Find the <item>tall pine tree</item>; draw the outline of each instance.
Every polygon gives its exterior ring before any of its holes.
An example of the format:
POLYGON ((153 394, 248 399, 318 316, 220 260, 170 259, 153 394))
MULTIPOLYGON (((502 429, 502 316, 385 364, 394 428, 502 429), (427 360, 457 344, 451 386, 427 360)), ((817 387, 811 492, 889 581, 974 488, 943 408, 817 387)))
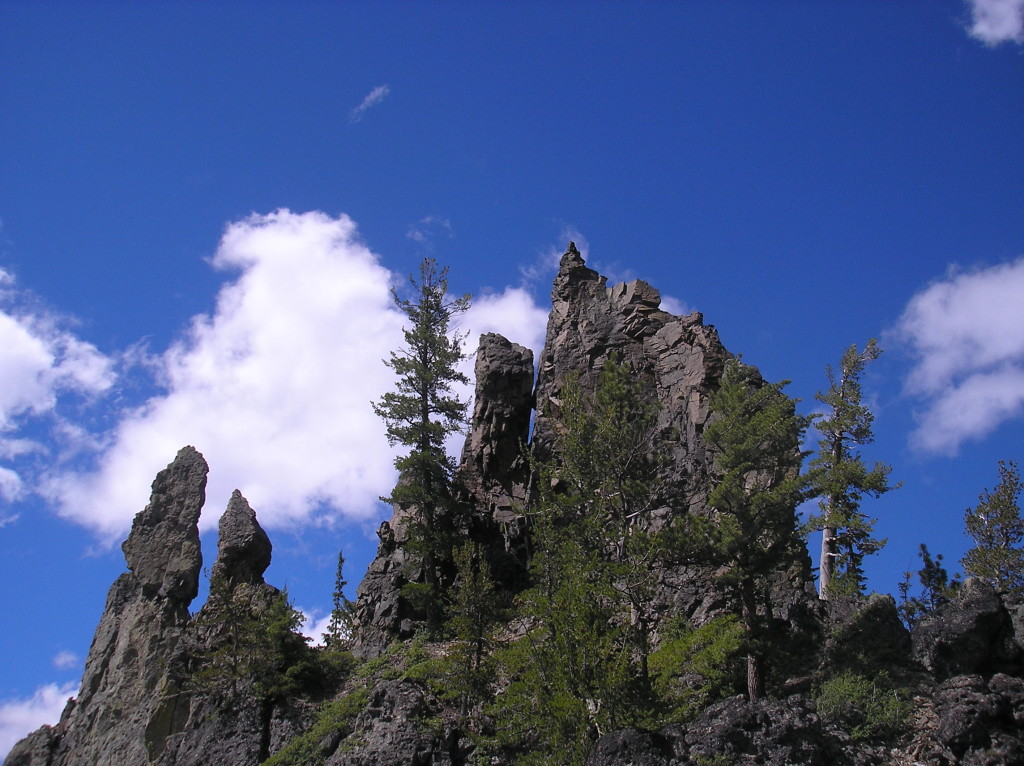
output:
POLYGON ((747 687, 750 700, 761 698, 765 690, 765 663, 768 653, 766 624, 771 614, 771 577, 796 562, 801 547, 794 508, 806 497, 808 480, 800 474, 803 455, 798 446, 810 419, 796 414, 795 401, 781 391, 787 382, 764 384, 755 370, 731 359, 710 404, 714 417, 703 435, 715 454, 715 479, 708 499, 715 515, 710 521, 695 528, 705 536, 703 554, 709 563, 721 569, 720 581, 732 598, 742 623, 747 661, 747 687))
POLYGON ((811 517, 806 529, 822 531, 819 592, 821 600, 828 600, 831 595, 855 595, 863 592, 865 579, 862 562, 864 556, 877 552, 886 542, 873 537, 874 521, 860 511, 860 502, 865 494, 876 497, 895 488, 887 482, 891 467, 877 462, 869 470, 857 448, 873 441, 873 413, 863 402, 860 379, 867 364, 877 358, 881 352, 875 339, 870 339, 861 352, 854 343, 843 354, 838 372, 827 366, 829 389, 816 395, 817 400, 828 407, 828 411, 814 424, 820 435, 818 454, 810 465, 821 512, 811 517))
POLYGON ((422 581, 405 593, 419 603, 413 604, 435 629, 440 625, 442 606, 442 570, 451 567, 452 550, 458 525, 452 490, 455 461, 445 451, 444 440, 449 434, 461 431, 467 420, 467 404, 453 392, 453 385, 469 381, 456 367, 465 356, 462 349, 463 336, 454 331, 453 321, 470 307, 470 295, 452 299, 447 294, 447 268, 438 268, 434 259, 427 258, 421 263, 419 279, 409 277, 415 296, 409 300, 392 291, 395 303, 410 321, 403 331, 406 346, 392 353, 386 363, 397 375, 395 390, 385 394, 374 406, 375 413, 385 421, 389 443, 407 446, 408 452, 394 460, 401 477, 390 497, 381 499, 410 512, 408 549, 422 561, 422 581))

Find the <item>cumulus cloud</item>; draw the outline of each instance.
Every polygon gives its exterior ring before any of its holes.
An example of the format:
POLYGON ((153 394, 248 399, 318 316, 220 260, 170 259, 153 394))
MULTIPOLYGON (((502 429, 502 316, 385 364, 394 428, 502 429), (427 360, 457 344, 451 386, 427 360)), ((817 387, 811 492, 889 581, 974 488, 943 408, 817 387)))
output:
POLYGON ((4 759, 17 741, 44 724, 52 725, 57 723, 68 698, 77 695, 77 685, 72 683, 61 686, 50 684, 38 688, 30 698, 11 700, 0 704, 0 760, 4 759))
POLYGON ((359 105, 351 110, 349 116, 349 123, 355 123, 361 121, 368 110, 383 101, 390 94, 390 87, 386 84, 374 88, 363 100, 359 105))
POLYGON ((187 334, 162 356, 160 374, 167 391, 122 417, 95 473, 55 476, 48 488, 63 515, 116 537, 147 501, 150 479, 185 444, 195 445, 212 465, 207 493, 213 513, 204 514, 203 527, 212 526, 234 488, 240 488, 266 523, 273 525, 306 520, 328 506, 359 519, 374 514, 378 496, 392 483, 392 453, 370 405, 390 383, 389 372, 380 361, 400 340, 402 317, 392 306, 389 290, 391 275, 358 239, 355 224, 345 215, 335 218, 316 212, 301 215, 282 210, 266 215, 255 215, 228 226, 211 263, 215 268, 238 273, 220 289, 214 312, 195 317, 187 334))
POLYGON ((108 390, 115 381, 113 361, 66 328, 67 320, 42 307, 29 295, 18 289, 12 276, 0 269, 0 370, 0 459, 9 463, 0 467, 0 497, 8 502, 18 499, 25 490, 25 478, 14 463, 19 457, 46 450, 39 441, 22 435, 26 425, 48 417, 50 428, 60 428, 62 419, 53 415, 59 400, 66 395, 92 396, 108 390))
MULTIPOLYGON (((233 273, 219 292, 213 312, 195 317, 186 335, 159 358, 159 374, 166 391, 123 415, 103 444, 95 470, 55 473, 45 488, 62 515, 116 540, 147 501, 149 484, 182 445, 193 444, 211 465, 203 527, 213 527, 233 488, 240 488, 267 527, 330 522, 339 515, 362 521, 377 514, 379 496, 393 489, 393 451, 370 404, 393 386, 393 373, 381 361, 402 342, 401 329, 406 317, 393 306, 389 287, 401 278, 390 273, 359 240, 355 224, 347 217, 282 210, 266 215, 256 215, 228 226, 212 260, 213 267, 233 273)), ((546 317, 526 292, 514 288, 481 296, 461 322, 470 353, 480 332, 499 331, 518 342, 538 348, 546 317)))
POLYGON ((892 332, 896 340, 906 344, 916 361, 905 382, 906 393, 921 399, 924 405, 911 440, 913 447, 928 452, 955 454, 964 441, 983 437, 1005 421, 1021 415, 1024 405, 1024 257, 1015 261, 969 272, 952 272, 913 297, 892 332))
POLYGON ((970 35, 988 45, 998 45, 1004 42, 1024 43, 1024 0, 968 0, 971 12, 970 35))

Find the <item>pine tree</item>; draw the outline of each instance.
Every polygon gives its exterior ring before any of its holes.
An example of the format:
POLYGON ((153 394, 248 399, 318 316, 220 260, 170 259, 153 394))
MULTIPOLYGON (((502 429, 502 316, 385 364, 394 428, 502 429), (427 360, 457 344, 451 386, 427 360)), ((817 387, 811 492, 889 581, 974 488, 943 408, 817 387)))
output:
POLYGON ((410 448, 408 452, 394 460, 401 478, 390 496, 381 500, 410 511, 409 548, 422 562, 423 582, 406 589, 406 595, 418 597, 420 610, 434 629, 441 625, 443 568, 450 567, 457 526, 452 484, 456 462, 445 452, 444 441, 449 434, 461 431, 467 421, 467 404, 453 393, 452 385, 469 383, 467 378, 456 367, 465 356, 461 348, 464 337, 453 331, 452 322, 470 307, 470 295, 452 299, 447 296, 447 268, 438 269, 434 259, 426 258, 421 265, 419 279, 409 277, 416 297, 405 300, 393 289, 393 300, 410 321, 403 331, 405 347, 392 353, 386 363, 398 377, 395 389, 373 405, 375 413, 385 421, 389 442, 410 448))
POLYGON ((854 343, 843 354, 838 372, 827 366, 829 389, 815 397, 830 410, 814 424, 820 435, 818 456, 810 464, 821 513, 811 517, 806 529, 822 531, 819 596, 826 601, 832 595, 852 595, 863 593, 865 579, 862 562, 864 556, 877 552, 886 542, 873 537, 874 521, 860 511, 860 501, 865 494, 876 497, 895 488, 887 482, 892 467, 876 462, 870 471, 858 452, 858 447, 873 442, 873 413, 862 401, 860 379, 867 364, 877 358, 881 352, 875 339, 870 339, 861 352, 854 343))
POLYGON ((331 650, 342 650, 346 648, 350 639, 353 604, 345 595, 344 589, 347 584, 343 574, 344 564, 344 552, 339 550, 336 574, 335 586, 332 596, 332 609, 325 639, 325 646, 331 650))
POLYGON ((1015 461, 999 461, 999 483, 993 492, 985 491, 979 496, 978 505, 965 511, 965 525, 967 533, 975 543, 962 560, 965 575, 981 578, 1001 591, 1019 593, 1024 591, 1024 521, 1021 517, 1019 498, 1024 487, 1018 465, 1015 461))
POLYGON ((920 586, 919 596, 909 596, 913 573, 908 571, 904 573, 904 580, 899 584, 900 602, 898 611, 904 623, 911 629, 925 616, 932 613, 942 606, 950 602, 955 596, 960 584, 959 580, 955 577, 951 579, 943 564, 943 554, 937 554, 933 559, 925 544, 921 543, 919 551, 919 556, 922 562, 922 568, 916 573, 920 586))
POLYGON ((798 445, 810 419, 796 414, 795 402, 781 391, 787 383, 763 384, 755 370, 734 360, 729 362, 718 389, 711 397, 712 420, 703 436, 715 455, 715 480, 708 499, 715 514, 709 523, 696 525, 694 529, 704 535, 703 554, 707 562, 724 570, 718 581, 725 587, 736 605, 743 628, 747 661, 747 687, 751 701, 763 697, 767 649, 765 625, 771 614, 770 577, 795 562, 800 546, 795 513, 796 505, 806 497, 808 480, 799 473, 803 457, 798 445))

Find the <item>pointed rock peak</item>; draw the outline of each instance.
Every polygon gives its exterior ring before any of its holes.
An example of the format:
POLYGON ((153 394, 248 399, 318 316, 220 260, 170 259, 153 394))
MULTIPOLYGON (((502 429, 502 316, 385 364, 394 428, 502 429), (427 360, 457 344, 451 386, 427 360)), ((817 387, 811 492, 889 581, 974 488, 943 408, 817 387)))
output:
POLYGON ((264 573, 271 563, 272 547, 269 538, 256 519, 256 514, 242 494, 236 488, 219 523, 218 556, 213 568, 212 577, 222 577, 233 583, 262 583, 264 573))
POLYGON ((574 241, 569 241, 567 249, 560 261, 560 270, 562 271, 573 268, 584 267, 585 262, 576 246, 574 241))
POLYGON ((596 271, 586 266, 584 260, 574 242, 570 242, 566 251, 561 258, 559 266, 559 271, 554 281, 552 294, 553 300, 570 300, 576 286, 585 283, 595 282, 602 286, 606 283, 606 278, 602 276, 596 271))
POLYGON ((149 504, 136 515, 129 536, 122 546, 128 567, 141 584, 143 595, 149 598, 165 598, 188 604, 197 596, 202 559, 197 523, 204 503, 208 466, 202 455, 192 446, 181 448, 174 460, 155 477, 149 504))

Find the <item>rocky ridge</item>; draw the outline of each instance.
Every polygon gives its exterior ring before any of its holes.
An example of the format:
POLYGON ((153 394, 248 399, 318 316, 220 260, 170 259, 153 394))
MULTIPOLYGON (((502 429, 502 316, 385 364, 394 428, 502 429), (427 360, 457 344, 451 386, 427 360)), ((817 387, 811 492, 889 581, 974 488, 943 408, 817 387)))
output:
MULTIPOLYGON (((282 698, 259 697, 255 678, 237 677, 230 693, 198 685, 191 679, 226 641, 228 605, 240 601, 250 610, 266 609, 281 594, 263 580, 272 547, 245 498, 236 491, 221 519, 211 598, 195 617, 188 616, 202 565, 197 525, 204 498, 207 465, 198 451, 186 446, 155 480, 150 504, 138 515, 123 547, 129 571, 114 582, 91 649, 80 692, 56 726, 42 728, 14 746, 4 766, 193 765, 255 766, 305 736, 310 760, 281 761, 347 766, 405 763, 442 766, 474 763, 475 745, 460 727, 458 712, 409 674, 411 649, 395 643, 416 628, 398 590, 422 574, 408 549, 402 510, 380 526, 378 553, 359 589, 354 647, 370 662, 339 686, 282 698), (333 701, 359 701, 325 729, 321 727, 333 701)), ((589 766, 686 766, 718 762, 782 764, 1004 764, 1024 762, 1024 606, 978 582, 967 581, 956 600, 920 622, 912 635, 903 627, 890 596, 823 606, 814 597, 808 561, 778 576, 773 600, 780 625, 808 637, 806 664, 821 669, 845 662, 863 662, 900 676, 916 694, 912 732, 891 750, 859 740, 821 717, 806 692, 810 679, 791 678, 783 687, 798 693, 752 703, 739 696, 717 702, 688 722, 656 731, 622 730, 604 733, 590 753, 589 766)), ((537 453, 549 450, 564 384, 574 375, 589 389, 612 353, 628 361, 660 402, 659 428, 672 437, 673 465, 684 491, 684 512, 705 513, 710 459, 699 437, 709 418, 708 400, 729 354, 698 313, 678 318, 661 309, 659 292, 641 280, 609 288, 570 243, 555 280, 547 338, 534 384, 533 353, 497 335, 483 335, 476 358, 476 400, 459 473, 468 514, 464 533, 482 544, 500 584, 510 593, 522 584, 526 530, 520 513, 531 493, 529 469, 520 448, 530 437, 537 453)), ((701 623, 722 608, 720 597, 700 568, 677 566, 658 573, 657 610, 701 623)))

